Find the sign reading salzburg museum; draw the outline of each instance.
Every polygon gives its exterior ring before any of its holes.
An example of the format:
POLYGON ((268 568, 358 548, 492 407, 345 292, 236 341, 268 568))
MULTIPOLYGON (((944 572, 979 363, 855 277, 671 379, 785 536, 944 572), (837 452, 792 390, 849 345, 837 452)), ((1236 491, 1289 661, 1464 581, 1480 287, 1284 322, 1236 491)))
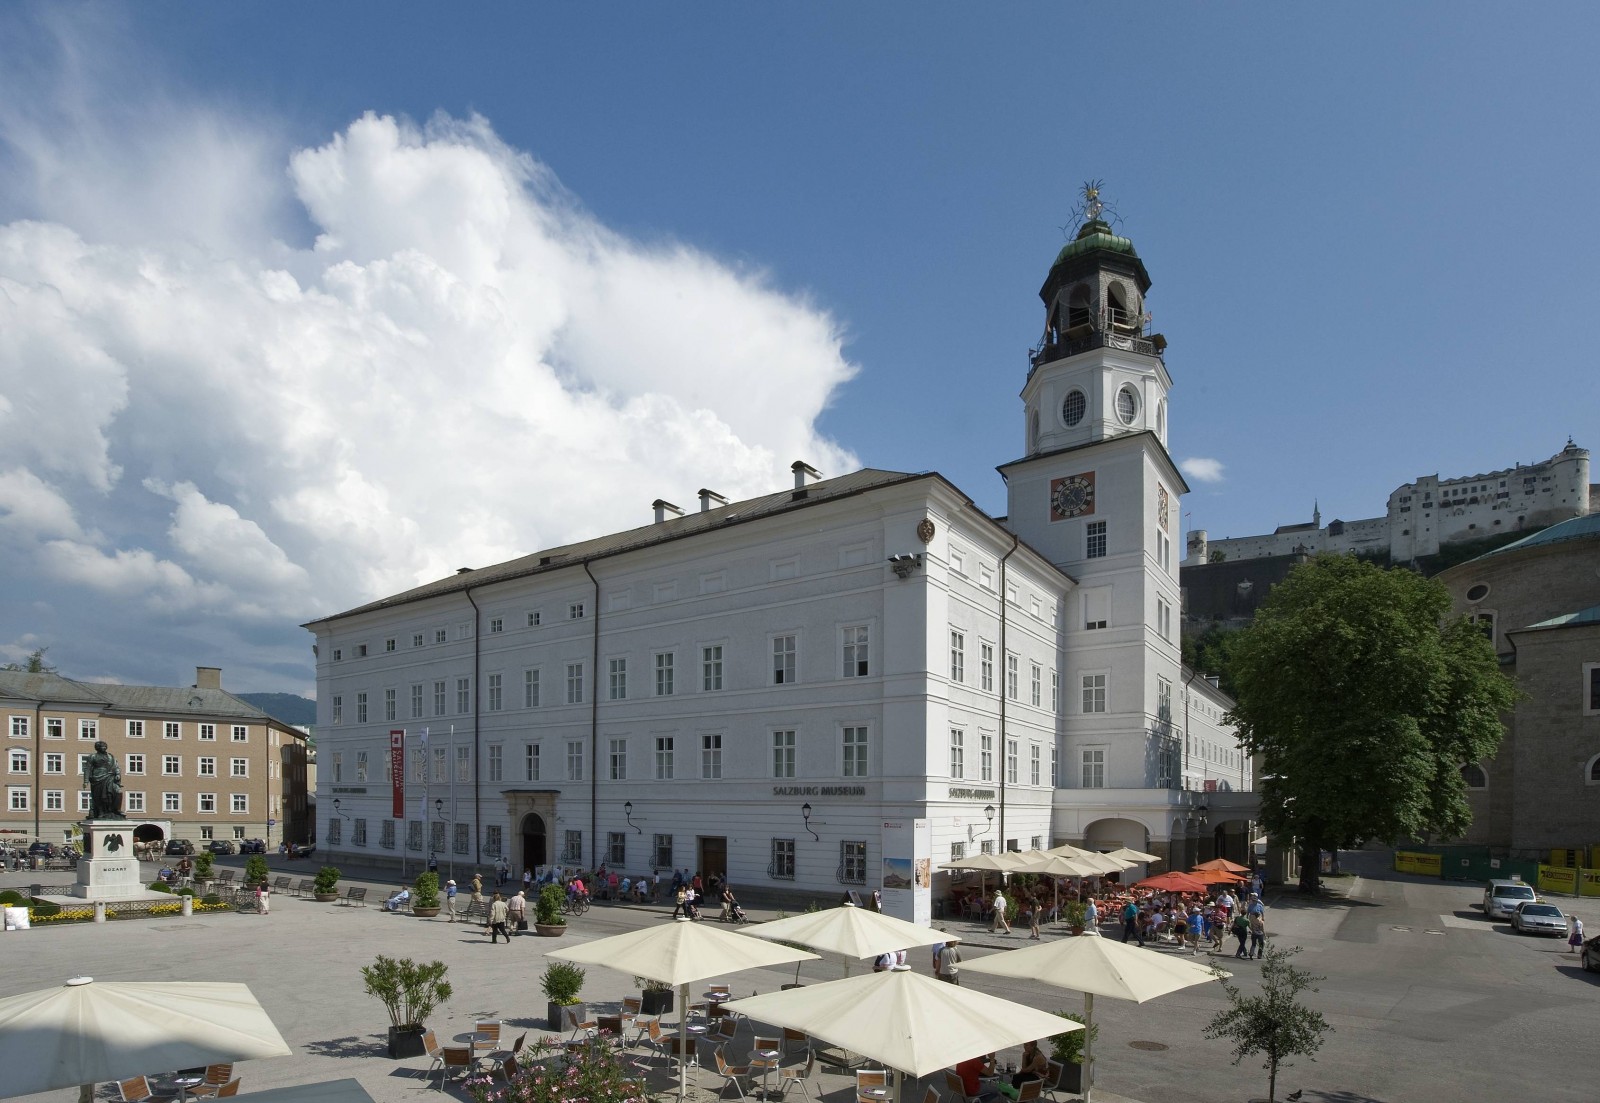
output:
POLYGON ((852 785, 807 785, 805 786, 774 786, 771 793, 775 796, 866 796, 866 786, 852 785))

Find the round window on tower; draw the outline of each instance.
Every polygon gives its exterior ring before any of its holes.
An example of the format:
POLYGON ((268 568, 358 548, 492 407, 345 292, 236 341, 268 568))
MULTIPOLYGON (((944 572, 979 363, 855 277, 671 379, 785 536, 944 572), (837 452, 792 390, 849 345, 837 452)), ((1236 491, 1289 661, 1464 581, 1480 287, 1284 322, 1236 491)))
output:
POLYGON ((1118 416, 1123 423, 1131 426, 1134 422, 1138 412, 1138 397, 1132 385, 1125 385, 1119 389, 1116 398, 1116 407, 1118 416))
POLYGON ((1062 419, 1066 426, 1073 427, 1080 423, 1086 413, 1086 396, 1080 389, 1072 389, 1064 399, 1062 407, 1062 419))

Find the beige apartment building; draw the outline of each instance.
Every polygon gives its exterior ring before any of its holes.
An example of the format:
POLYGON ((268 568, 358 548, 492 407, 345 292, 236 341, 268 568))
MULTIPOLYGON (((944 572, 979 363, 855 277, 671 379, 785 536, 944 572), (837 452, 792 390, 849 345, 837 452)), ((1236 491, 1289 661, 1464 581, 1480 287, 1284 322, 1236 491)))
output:
POLYGON ((6 837, 29 836, 60 843, 89 811, 89 794, 83 783, 83 762, 101 739, 121 766, 125 813, 140 841, 170 836, 194 841, 264 839, 274 849, 281 841, 304 842, 309 836, 305 735, 222 689, 220 668, 198 667, 193 687, 160 687, 78 682, 56 674, 0 671, 0 716, 5 723, 3 795, 0 823, 6 837))

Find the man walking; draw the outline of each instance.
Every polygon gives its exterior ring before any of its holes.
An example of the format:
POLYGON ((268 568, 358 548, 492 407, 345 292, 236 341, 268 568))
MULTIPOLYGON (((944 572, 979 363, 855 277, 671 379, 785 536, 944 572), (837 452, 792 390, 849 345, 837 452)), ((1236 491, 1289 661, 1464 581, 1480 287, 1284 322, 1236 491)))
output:
POLYGON ((1142 934, 1138 926, 1139 912, 1138 906, 1130 899, 1121 910, 1121 916, 1123 923, 1123 932, 1122 943, 1126 944, 1131 937, 1137 938, 1140 948, 1144 945, 1142 934))
POLYGON ((507 903, 508 919, 512 930, 519 932, 526 930, 526 897, 520 889, 507 903))
POLYGON ((491 944, 497 943, 498 936, 504 935, 508 946, 511 938, 507 925, 509 913, 508 905, 499 892, 495 892, 489 910, 488 924, 491 935, 491 944))
POLYGON ((457 885, 455 879, 449 879, 446 884, 445 896, 446 902, 446 910, 449 922, 457 922, 457 885))
POLYGON ((1003 926, 1005 935, 1010 935, 1012 931, 1007 915, 1008 903, 1000 888, 997 886, 993 902, 994 916, 994 921, 991 929, 993 933, 999 933, 1003 926))

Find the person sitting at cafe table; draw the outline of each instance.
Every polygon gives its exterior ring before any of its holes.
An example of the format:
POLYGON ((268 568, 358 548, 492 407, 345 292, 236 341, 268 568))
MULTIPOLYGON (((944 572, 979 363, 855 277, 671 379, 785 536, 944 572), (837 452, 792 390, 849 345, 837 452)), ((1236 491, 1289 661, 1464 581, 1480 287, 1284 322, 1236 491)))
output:
POLYGON ((1021 1064, 1018 1070, 1011 1078, 1009 1092, 1003 1085, 1000 1090, 1013 1098, 1024 1083, 1033 1080, 1043 1080, 1048 1070, 1048 1060, 1042 1051, 1037 1041, 1029 1040, 1023 1046, 1021 1064))
POLYGON ((961 1079, 965 1096, 970 1100, 991 1100, 998 1099, 1000 1094, 991 1081, 989 1085, 983 1084, 983 1078, 993 1077, 995 1069, 994 1053, 983 1056, 977 1056, 958 1063, 955 1067, 955 1073, 961 1079))

